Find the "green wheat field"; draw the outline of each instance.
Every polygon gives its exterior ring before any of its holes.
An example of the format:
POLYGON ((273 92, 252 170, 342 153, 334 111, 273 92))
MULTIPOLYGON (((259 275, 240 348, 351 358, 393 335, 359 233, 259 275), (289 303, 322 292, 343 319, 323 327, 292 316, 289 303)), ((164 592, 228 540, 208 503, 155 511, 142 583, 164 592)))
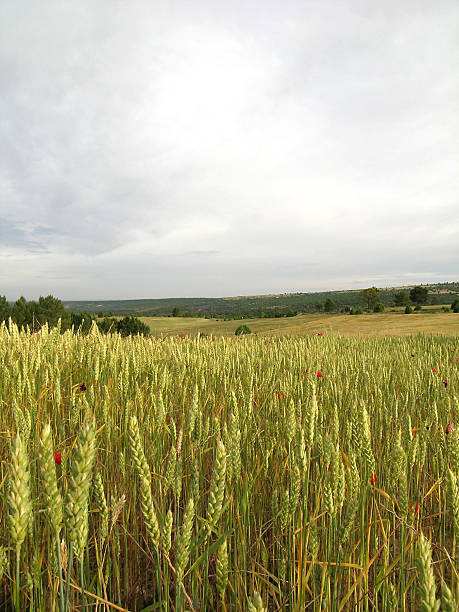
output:
POLYGON ((4 610, 209 611, 241 610, 414 611, 456 610, 459 599, 459 408, 457 396, 459 353, 456 335, 410 335, 398 337, 349 337, 325 330, 323 335, 224 337, 138 337, 102 336, 94 326, 88 336, 44 328, 36 334, 0 327, 0 526, 0 608, 4 610))

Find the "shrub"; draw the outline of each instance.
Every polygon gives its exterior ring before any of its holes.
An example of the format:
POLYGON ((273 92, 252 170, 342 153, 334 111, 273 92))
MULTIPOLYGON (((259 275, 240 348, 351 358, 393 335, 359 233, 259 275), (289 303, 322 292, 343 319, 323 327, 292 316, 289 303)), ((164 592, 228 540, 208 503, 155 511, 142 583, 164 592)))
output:
POLYGON ((250 334, 252 333, 250 328, 246 325, 241 325, 236 328, 235 333, 236 336, 241 335, 250 334))
POLYGON ((118 327, 118 321, 114 318, 105 317, 99 321, 98 319, 97 324, 101 332, 106 333, 114 333, 117 331, 118 327))
POLYGON ((457 299, 451 304, 451 308, 452 312, 457 313, 459 313, 459 299, 457 299))
POLYGON ((137 317, 130 315, 132 316, 127 316, 122 319, 118 321, 116 330, 124 337, 130 335, 136 335, 138 334, 147 336, 150 334, 150 330, 148 326, 141 321, 137 317))
POLYGON ((384 312, 385 308, 384 304, 383 304, 380 302, 374 305, 373 312, 377 313, 384 312))
POLYGON ((405 308, 405 314, 411 314, 413 311, 412 307, 409 305, 408 304, 405 308))
POLYGON ((417 304, 414 309, 417 313, 418 312, 422 310, 422 306, 419 304, 417 304))

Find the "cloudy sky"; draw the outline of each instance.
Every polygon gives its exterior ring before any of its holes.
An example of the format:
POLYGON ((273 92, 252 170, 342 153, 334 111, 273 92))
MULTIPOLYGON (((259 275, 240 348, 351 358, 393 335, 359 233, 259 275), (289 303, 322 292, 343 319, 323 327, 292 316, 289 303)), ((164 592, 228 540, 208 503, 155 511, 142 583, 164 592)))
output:
POLYGON ((53 294, 64 299, 100 299, 230 295, 394 285, 459 279, 458 126, 459 91, 458 0, 262 0, 45 0, 1 0, 0 5, 0 293, 11 299, 53 294))

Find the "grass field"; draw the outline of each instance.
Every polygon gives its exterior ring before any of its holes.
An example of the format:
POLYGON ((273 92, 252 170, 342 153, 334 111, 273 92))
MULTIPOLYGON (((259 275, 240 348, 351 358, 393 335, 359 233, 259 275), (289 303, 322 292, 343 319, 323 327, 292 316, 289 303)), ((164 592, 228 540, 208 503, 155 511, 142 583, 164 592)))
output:
POLYGON ((358 335, 375 337, 390 336, 402 336, 420 333, 451 335, 459 335, 459 314, 427 311, 409 315, 403 315, 402 311, 394 313, 375 313, 359 315, 321 314, 299 315, 295 317, 272 319, 267 318, 242 320, 220 321, 214 319, 159 317, 144 317, 140 319, 150 327, 153 335, 172 335, 179 334, 194 335, 200 333, 218 336, 232 336, 239 325, 247 324, 253 332, 262 335, 301 335, 321 332, 339 334, 345 336, 354 336, 358 335))

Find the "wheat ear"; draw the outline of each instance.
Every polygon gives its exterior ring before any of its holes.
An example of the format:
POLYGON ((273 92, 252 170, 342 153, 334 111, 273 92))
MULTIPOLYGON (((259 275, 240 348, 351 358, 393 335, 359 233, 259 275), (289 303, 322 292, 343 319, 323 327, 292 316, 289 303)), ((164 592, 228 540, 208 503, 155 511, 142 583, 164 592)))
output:
POLYGON ((94 461, 96 448, 95 429, 92 421, 83 425, 81 430, 73 459, 71 463, 70 474, 65 506, 65 515, 67 531, 69 540, 73 545, 76 556, 81 562, 86 545, 88 534, 88 505, 92 466, 94 461))
POLYGON ((226 537, 223 542, 219 548, 216 561, 216 581, 217 589, 223 601, 225 593, 228 580, 228 561, 227 542, 226 537))
POLYGON ((184 576, 184 571, 188 561, 190 549, 191 536, 192 532, 194 515, 194 503, 193 498, 190 498, 187 504, 185 511, 183 523, 179 534, 177 538, 176 547, 176 570, 177 582, 179 585, 182 581, 184 576))
POLYGON ((458 608, 454 597, 451 591, 448 587, 445 582, 442 583, 441 600, 441 608, 442 612, 457 612, 458 608))
POLYGON ((140 489, 141 507, 147 532, 153 543, 157 549, 160 539, 160 529, 156 513, 154 509, 151 491, 151 476, 148 464, 146 460, 141 440, 137 418, 133 415, 130 420, 130 427, 129 438, 131 451, 140 482, 140 489))
POLYGON ((62 496, 58 490, 54 457, 54 448, 50 425, 46 424, 42 430, 41 434, 39 452, 39 465, 41 477, 44 485, 44 495, 46 503, 46 509, 48 518, 54 533, 58 537, 62 525, 63 513, 62 496))
POLYGON ((440 605, 440 601, 435 598, 436 587, 434 575, 432 567, 431 552, 431 546, 427 539, 421 533, 418 546, 418 556, 416 560, 416 565, 419 576, 419 591, 421 602, 419 608, 420 612, 438 612, 440 605))
POLYGON ((16 580, 14 588, 14 601, 16 610, 20 611, 20 554, 21 548, 26 536, 32 517, 32 507, 30 491, 30 476, 28 468, 28 460, 22 439, 18 432, 14 443, 10 475, 9 508, 10 529, 13 540, 16 546, 16 580))
POLYGON ((207 519, 209 527, 210 528, 216 524, 220 517, 222 510, 223 499, 225 487, 226 471, 226 450, 223 442, 219 439, 217 446, 213 477, 209 498, 207 512, 207 519))

